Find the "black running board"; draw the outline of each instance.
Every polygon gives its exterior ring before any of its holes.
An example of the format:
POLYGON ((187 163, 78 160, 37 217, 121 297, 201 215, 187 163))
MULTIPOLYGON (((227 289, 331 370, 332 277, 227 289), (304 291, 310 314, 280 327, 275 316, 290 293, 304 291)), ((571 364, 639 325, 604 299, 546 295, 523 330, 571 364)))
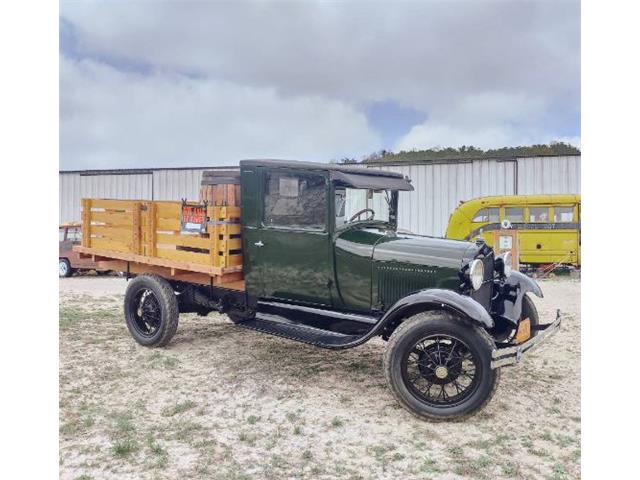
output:
POLYGON ((350 335, 321 329, 302 324, 289 323, 286 318, 275 315, 258 312, 255 319, 238 322, 236 325, 269 334, 278 336, 328 349, 339 349, 352 347, 360 344, 366 335, 350 335))

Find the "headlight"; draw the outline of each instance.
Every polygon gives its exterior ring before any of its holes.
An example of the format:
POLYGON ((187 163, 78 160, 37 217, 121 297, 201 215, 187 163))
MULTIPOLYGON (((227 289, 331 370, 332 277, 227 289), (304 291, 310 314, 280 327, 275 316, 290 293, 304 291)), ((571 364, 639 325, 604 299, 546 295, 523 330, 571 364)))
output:
POLYGON ((504 272, 505 277, 509 277, 511 275, 512 271, 512 255, 510 251, 506 251, 502 256, 502 257, 504 264, 504 272))
POLYGON ((484 278, 484 268, 482 260, 478 259, 474 259, 470 264, 468 273, 471 284, 474 290, 478 290, 482 285, 484 278))
POLYGON ((506 252, 496 257, 495 265, 495 269, 498 274, 508 278, 512 274, 512 256, 511 252, 506 252))

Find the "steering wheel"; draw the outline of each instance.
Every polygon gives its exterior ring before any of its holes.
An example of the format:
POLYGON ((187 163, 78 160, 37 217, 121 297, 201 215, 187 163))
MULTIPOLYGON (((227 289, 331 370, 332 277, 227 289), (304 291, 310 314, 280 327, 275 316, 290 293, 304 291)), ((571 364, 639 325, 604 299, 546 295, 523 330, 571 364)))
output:
POLYGON ((366 220, 371 220, 373 219, 375 215, 375 211, 373 209, 369 208, 365 208, 361 210, 352 215, 348 221, 348 223, 349 223, 353 222, 356 218, 359 219, 361 215, 367 212, 368 212, 372 213, 370 217, 366 218, 366 220))

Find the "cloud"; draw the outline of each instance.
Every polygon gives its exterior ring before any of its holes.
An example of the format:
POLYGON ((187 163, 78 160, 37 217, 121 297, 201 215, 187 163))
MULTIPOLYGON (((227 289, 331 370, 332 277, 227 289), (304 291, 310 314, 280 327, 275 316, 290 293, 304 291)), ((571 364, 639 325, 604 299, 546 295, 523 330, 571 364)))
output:
MULTIPOLYGON (((251 133, 256 139, 218 138, 217 151, 235 152, 240 141, 247 144, 248 150, 266 148, 261 156, 277 150, 292 151, 305 158, 365 154, 380 147, 380 137, 387 138, 386 132, 373 132, 359 113, 371 111, 370 106, 386 102, 422 114, 419 125, 407 126, 404 132, 394 132, 398 144, 410 148, 433 142, 444 146, 452 141, 479 146, 499 141, 516 142, 528 139, 536 144, 550 138, 579 136, 580 96, 580 3, 576 1, 461 1, 451 2, 250 2, 148 1, 124 2, 61 2, 61 17, 73 34, 64 56, 91 60, 123 71, 149 74, 165 95, 184 96, 187 89, 193 106, 211 102, 219 108, 211 91, 226 91, 225 104, 243 104, 241 116, 227 110, 238 133, 251 133), (243 99, 247 91, 260 97, 255 118, 243 99), (277 113, 263 132, 259 119, 264 109, 277 113), (298 124, 298 148, 284 148, 295 142, 289 132, 298 124), (332 124, 324 135, 320 125, 332 124), (301 119, 301 109, 313 118, 301 119), (268 136, 280 149, 264 141, 268 136), (274 110, 262 106, 267 100, 274 110), (286 106, 280 113, 275 104, 286 106), (315 112, 332 111, 316 117, 315 112), (192 95, 205 95, 200 101, 192 95), (353 144, 342 144, 345 137, 353 144)), ((198 128, 192 129, 191 149, 181 153, 200 157, 198 128)), ((148 83, 130 73, 135 85, 148 83)), ((159 100, 166 109, 172 108, 167 98, 159 100)), ((87 78, 86 93, 92 92, 91 80, 87 78)), ((178 106, 177 117, 188 114, 178 106)), ((112 122, 120 121, 115 111, 112 122)), ((133 90, 123 82, 120 88, 133 90)))
POLYGON ((346 155, 355 156, 379 146, 380 139, 370 130, 365 116, 350 106, 338 101, 309 96, 284 97, 273 88, 244 86, 221 80, 194 78, 172 73, 141 74, 121 71, 107 65, 89 60, 76 61, 61 57, 60 148, 64 168, 108 168, 121 167, 236 164, 240 158, 271 157, 326 161, 346 155))

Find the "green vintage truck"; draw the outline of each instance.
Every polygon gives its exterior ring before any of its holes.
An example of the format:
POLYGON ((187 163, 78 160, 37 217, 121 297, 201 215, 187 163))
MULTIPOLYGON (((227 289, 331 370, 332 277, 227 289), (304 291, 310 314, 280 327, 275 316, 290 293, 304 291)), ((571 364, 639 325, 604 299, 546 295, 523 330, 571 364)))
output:
POLYGON ((180 312, 196 312, 202 316, 214 311, 225 313, 239 326, 329 349, 351 349, 379 336, 387 342, 383 358, 383 371, 391 391, 404 408, 423 419, 462 419, 480 410, 491 398, 498 385, 501 368, 518 362, 524 354, 560 328, 560 312, 552 324, 541 325, 531 295, 542 297, 541 289, 531 278, 510 269, 511 260, 495 255, 486 244, 397 233, 398 192, 413 190, 409 179, 391 172, 338 165, 274 160, 248 160, 240 162, 241 205, 235 221, 224 207, 182 204, 182 213, 189 209, 190 229, 195 221, 198 233, 174 226, 166 216, 181 206, 158 202, 118 203, 112 200, 85 201, 83 221, 88 234, 77 250, 112 269, 128 272, 129 280, 125 298, 125 319, 135 341, 149 347, 165 346, 175 334, 180 312), (120 249, 117 242, 109 243, 110 217, 125 222, 131 212, 133 242, 120 249), (219 233, 222 226, 225 232, 236 232, 242 255, 236 267, 217 256, 235 240, 219 233), (159 240, 179 246, 163 251, 159 240), (160 230, 176 228, 173 238, 160 230))

